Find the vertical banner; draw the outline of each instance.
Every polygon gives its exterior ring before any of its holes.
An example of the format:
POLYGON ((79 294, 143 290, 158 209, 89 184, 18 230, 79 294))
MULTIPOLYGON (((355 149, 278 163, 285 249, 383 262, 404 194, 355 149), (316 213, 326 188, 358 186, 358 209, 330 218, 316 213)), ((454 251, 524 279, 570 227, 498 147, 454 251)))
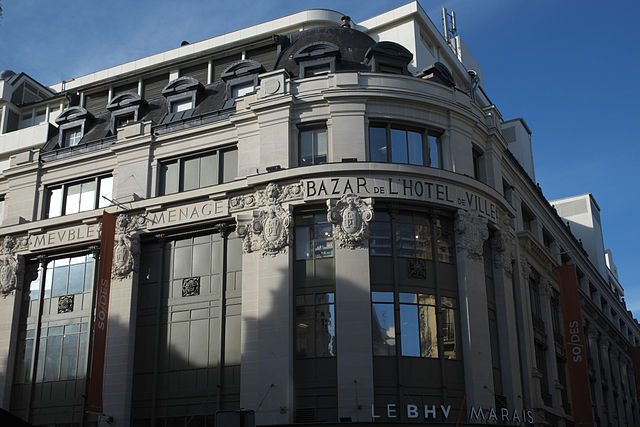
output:
POLYGON ((560 287, 560 295, 564 322, 567 351, 568 367, 571 389, 573 411, 575 426, 592 426, 593 422, 587 361, 588 358, 583 323, 581 314, 579 293, 575 265, 567 265, 557 268, 560 287))
POLYGON ((103 409, 102 397, 107 325, 112 263, 113 259, 116 217, 104 211, 102 220, 101 243, 100 247, 98 284, 96 290, 96 317, 94 321, 94 330, 92 354, 90 369, 90 379, 87 409, 91 412, 102 413, 103 409))

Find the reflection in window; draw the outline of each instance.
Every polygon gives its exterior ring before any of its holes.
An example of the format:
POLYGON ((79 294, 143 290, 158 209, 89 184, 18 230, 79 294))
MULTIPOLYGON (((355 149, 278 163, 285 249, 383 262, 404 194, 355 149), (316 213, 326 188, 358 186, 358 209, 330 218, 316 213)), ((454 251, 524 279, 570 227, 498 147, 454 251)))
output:
POLYGON ((436 313, 435 297, 432 295, 408 293, 399 293, 400 305, 400 315, 402 335, 402 356, 410 356, 429 357, 434 358, 438 357, 436 313))
MULTIPOLYGON (((90 255, 82 255, 76 257, 62 258, 47 262, 44 287, 44 298, 48 298, 74 294, 91 292, 93 282, 94 266, 94 258, 90 255)), ((38 277, 32 281, 30 285, 29 298, 33 300, 37 299, 39 294, 40 284, 42 277, 42 272, 38 270, 38 277)))
POLYGON ((159 179, 160 183, 160 187, 159 191, 160 195, 164 195, 206 187, 235 180, 237 173, 237 148, 233 148, 203 153, 193 156, 170 160, 161 162, 159 179))
POLYGON ((171 113, 175 113, 189 110, 193 108, 193 104, 191 96, 190 98, 186 98, 174 101, 171 104, 171 113))
POLYGON ((434 221, 434 230, 436 241, 437 258, 438 262, 450 263, 450 264, 455 262, 454 254, 455 254, 453 227, 452 226, 451 221, 443 219, 437 218, 434 221))
POLYGON ((81 128, 79 125, 78 127, 74 127, 63 131, 63 147, 72 147, 78 145, 82 137, 82 133, 81 128))
POLYGON ((327 222, 326 215, 320 214, 315 215, 306 215, 302 217, 300 222, 314 222, 311 224, 297 227, 295 232, 296 238, 295 246, 296 248, 296 260, 307 260, 331 257, 333 256, 333 248, 332 225, 327 222))
POLYGON ((300 295, 296 297, 296 351, 297 357, 301 358, 336 357, 335 313, 335 304, 334 293, 318 293, 314 294, 300 295))
POLYGON ((423 216, 397 215, 395 235, 396 252, 399 257, 426 259, 432 260, 431 249, 431 241, 430 226, 427 218, 423 216))
MULTIPOLYGON (((43 327, 41 331, 36 372, 36 382, 65 380, 85 377, 85 373, 88 330, 87 323, 78 323, 64 326, 48 327, 43 327)), ((25 352, 19 360, 18 367, 20 375, 19 380, 30 381, 30 375, 27 371, 31 361, 31 353, 27 354, 27 348, 33 349, 33 341, 34 331, 28 332, 25 347, 25 352)))
POLYGON ((374 221, 370 223, 370 234, 369 247, 371 256, 392 256, 391 231, 390 215, 385 212, 375 212, 374 221))
POLYGON ((300 144, 299 149, 299 165, 302 166, 313 165, 326 163, 327 159, 327 131, 323 127, 322 129, 302 130, 299 134, 299 140, 300 144))
POLYGON ((111 205, 113 182, 113 178, 109 176, 90 178, 89 180, 51 187, 47 188, 48 200, 47 218, 51 218, 59 216, 63 214, 66 215, 91 210, 111 205))
POLYGON ((456 315, 456 301, 454 298, 442 297, 441 302, 442 321, 441 322, 441 331, 443 342, 443 354, 446 359, 457 359, 456 330, 456 323, 455 319, 456 315))
POLYGON ((439 138, 422 131, 408 129, 396 126, 386 125, 372 125, 369 129, 369 145, 370 161, 379 162, 387 162, 429 166, 434 167, 441 167, 440 141, 439 138))
POLYGON ((372 292, 372 332, 373 354, 377 356, 395 356, 396 336, 394 314, 394 297, 393 292, 372 292))

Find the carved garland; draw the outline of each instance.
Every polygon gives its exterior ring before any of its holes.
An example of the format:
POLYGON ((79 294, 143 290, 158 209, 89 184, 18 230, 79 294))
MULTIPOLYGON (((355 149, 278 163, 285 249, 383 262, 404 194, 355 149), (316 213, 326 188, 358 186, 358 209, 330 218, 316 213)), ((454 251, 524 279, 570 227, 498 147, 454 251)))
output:
POLYGON ((346 194, 337 201, 333 199, 327 200, 328 211, 327 218, 330 223, 333 224, 333 236, 341 248, 355 249, 362 246, 362 243, 368 239, 369 235, 369 222, 373 220, 373 211, 370 205, 361 199, 358 195, 346 194))

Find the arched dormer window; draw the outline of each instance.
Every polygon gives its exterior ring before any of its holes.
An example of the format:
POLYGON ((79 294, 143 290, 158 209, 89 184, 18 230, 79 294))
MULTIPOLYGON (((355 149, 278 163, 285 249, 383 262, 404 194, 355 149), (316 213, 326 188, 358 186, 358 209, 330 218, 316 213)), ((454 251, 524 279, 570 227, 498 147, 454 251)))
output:
POLYGON ((263 65, 256 61, 250 60, 242 60, 227 67, 221 75, 221 79, 226 83, 226 94, 227 102, 224 107, 230 106, 230 100, 255 92, 255 88, 258 84, 258 75, 265 71, 263 65))
POLYGON ((139 114, 140 106, 146 102, 136 93, 130 92, 126 92, 115 96, 107 106, 107 110, 111 111, 111 116, 110 129, 112 134, 116 134, 118 129, 132 122, 139 120, 139 114))
POLYGON ((55 148, 72 147, 78 145, 84 134, 87 121, 92 119, 91 115, 86 109, 79 106, 74 106, 66 109, 57 117, 55 121, 59 128, 59 135, 58 142, 55 148))
POLYGON ((369 48, 365 54, 365 64, 369 66, 372 72, 399 74, 409 74, 407 66, 413 58, 413 54, 402 46, 394 42, 384 41, 377 43, 369 48))
POLYGON ((455 81, 450 71, 442 62, 437 62, 432 65, 424 69, 416 75, 416 77, 442 84, 451 88, 455 87, 456 85, 455 81))
POLYGON ((299 65, 299 77, 302 78, 325 74, 334 73, 336 69, 336 59, 340 57, 340 51, 338 46, 332 43, 331 42, 316 42, 306 45, 296 52, 293 56, 294 61, 299 65))
POLYGON ((178 113, 190 110, 195 108, 198 100, 197 96, 203 89, 202 84, 197 80, 191 77, 183 76, 185 77, 180 77, 168 83, 163 89, 161 93, 167 100, 168 113, 178 113))

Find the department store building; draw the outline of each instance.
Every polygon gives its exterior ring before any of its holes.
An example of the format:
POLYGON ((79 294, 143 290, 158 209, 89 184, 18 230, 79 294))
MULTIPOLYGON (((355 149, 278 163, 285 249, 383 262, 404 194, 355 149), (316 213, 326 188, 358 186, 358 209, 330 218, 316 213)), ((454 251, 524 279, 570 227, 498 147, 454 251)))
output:
POLYGON ((457 424, 638 426, 639 325, 627 309, 610 250, 604 251, 599 207, 591 194, 548 202, 536 182, 529 129, 523 119, 505 120, 483 89, 483 72, 458 35, 447 32, 446 39, 418 3, 414 2, 358 23, 329 9, 304 11, 46 87, 24 73, 2 72, 0 80, 0 401, 2 408, 34 425, 209 426, 220 411, 234 411, 259 425, 362 423, 452 425, 457 424))

